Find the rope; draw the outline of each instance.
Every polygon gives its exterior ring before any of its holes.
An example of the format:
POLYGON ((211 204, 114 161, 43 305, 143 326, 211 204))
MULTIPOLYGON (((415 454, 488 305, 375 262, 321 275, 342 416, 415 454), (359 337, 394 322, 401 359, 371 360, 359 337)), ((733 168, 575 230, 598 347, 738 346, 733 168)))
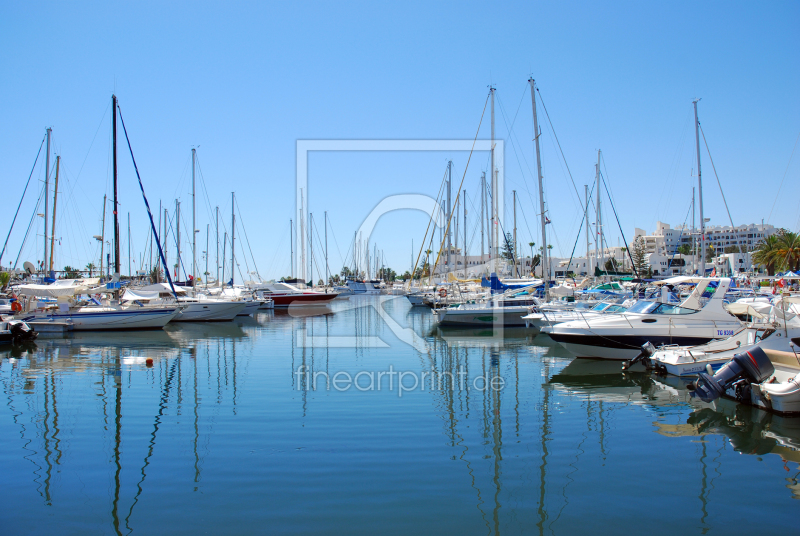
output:
MULTIPOLYGON (((587 199, 586 207, 584 208, 584 212, 579 229, 577 234, 575 243, 567 267, 567 271, 570 268, 578 242, 580 238, 582 227, 586 219, 589 204, 587 199)), ((590 190, 589 199, 590 199, 593 192, 594 184, 592 186, 592 190, 590 190)), ((587 252, 587 269, 588 267, 588 250, 587 252)))
POLYGON ((767 222, 771 221, 771 216, 774 209, 779 196, 780 191, 784 182, 790 166, 794 154, 797 147, 798 141, 800 141, 800 133, 799 133, 794 145, 789 161, 780 185, 776 194, 776 198, 771 209, 767 222))
POLYGON ((165 257, 163 251, 160 241, 157 236, 157 232, 149 204, 145 194, 144 188, 132 149, 128 135, 119 105, 117 105, 120 115, 120 119, 129 149, 139 184, 150 221, 152 231, 156 239, 161 260, 165 269, 166 275, 175 298, 178 299, 165 257))
POLYGON ((639 278, 639 274, 631 255, 630 249, 626 240, 623 232, 621 226, 615 206, 607 187, 605 179, 603 173, 599 173, 602 180, 610 201, 621 235, 632 266, 637 279, 639 278))
MULTIPOLYGON (((444 193, 444 186, 448 168, 446 167, 440 186, 435 203, 435 210, 432 210, 426 230, 421 243, 422 244, 413 268, 411 274, 408 285, 410 289, 413 282, 414 275, 423 251, 434 216, 440 209, 440 198, 442 198, 444 193)), ((431 238, 433 238, 433 231, 431 231, 431 238)))
POLYGON ((700 127, 700 131, 703 137, 704 142, 708 153, 710 162, 711 162, 714 173, 719 186, 729 219, 732 229, 734 226, 725 196, 721 186, 721 183, 717 174, 705 136, 701 125, 700 127))
MULTIPOLYGON (((457 204, 459 199, 463 184, 469 165, 479 133, 491 92, 487 96, 479 123, 470 153, 467 161, 462 179, 458 189, 454 204, 457 204)), ((434 267, 438 266, 438 262, 441 255, 441 252, 447 237, 452 219, 452 212, 449 216, 446 229, 439 249, 434 267)))
POLYGON ((27 181, 21 198, 17 208, 4 244, 2 251, 0 251, 0 265, 2 265, 2 258, 6 249, 8 242, 20 209, 21 205, 23 201, 29 185, 39 157, 46 138, 46 133, 40 145, 36 158, 30 173, 27 181))

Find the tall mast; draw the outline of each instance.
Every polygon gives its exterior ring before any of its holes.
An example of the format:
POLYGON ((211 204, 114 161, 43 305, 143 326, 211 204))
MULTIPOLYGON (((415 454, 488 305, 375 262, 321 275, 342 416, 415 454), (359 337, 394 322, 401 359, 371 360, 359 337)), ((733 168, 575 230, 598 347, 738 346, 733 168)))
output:
POLYGON ((484 261, 484 257, 485 229, 485 201, 486 181, 485 172, 483 172, 481 178, 481 191, 480 195, 481 207, 481 259, 481 265, 484 261))
POLYGON ((209 242, 210 228, 210 224, 207 224, 207 241, 205 253, 205 268, 204 277, 206 288, 208 288, 208 278, 209 272, 208 268, 209 254, 210 256, 209 249, 209 242))
POLYGON ((216 229, 216 282, 218 286, 221 286, 220 277, 219 251, 219 205, 216 208, 216 221, 215 225, 216 229))
POLYGON ((692 200, 692 231, 691 235, 692 241, 692 271, 695 271, 696 261, 696 238, 695 229, 696 231, 695 214, 696 209, 695 206, 695 187, 693 187, 692 200))
POLYGON ((309 213, 309 247, 310 251, 309 264, 309 275, 312 289, 314 285, 313 264, 313 213, 309 213))
POLYGON ((447 195, 447 219, 446 228, 447 236, 446 234, 447 248, 447 264, 448 272, 452 270, 451 266, 452 236, 449 223, 452 219, 452 202, 451 198, 452 182, 452 162, 451 159, 448 163, 447 195))
POLYGON ((170 268, 168 262, 168 209, 164 207, 164 222, 163 241, 162 241, 164 256, 164 262, 165 278, 169 275, 170 268))
POLYGON ((327 228, 327 211, 324 212, 325 234, 325 283, 327 284, 329 280, 328 252, 327 228))
POLYGON ((235 273, 236 266, 235 261, 235 194, 236 193, 232 192, 232 218, 231 227, 232 225, 231 233, 231 252, 232 256, 231 269, 231 287, 235 286, 234 285, 235 273))
POLYGON ((192 147, 192 224, 192 261, 192 289, 196 288, 197 271, 196 248, 196 236, 197 232, 196 219, 196 186, 195 175, 196 149, 192 147))
POLYGON ((176 274, 176 279, 180 273, 182 261, 181 245, 180 232, 180 203, 176 198, 176 237, 177 251, 176 274))
POLYGON ((590 275, 592 272, 591 260, 589 250, 590 252, 590 236, 589 219, 588 210, 589 206, 588 191, 588 185, 585 185, 585 216, 586 238, 586 257, 587 275, 590 275))
POLYGON ((44 221, 44 250, 42 262, 42 271, 44 272, 45 268, 48 264, 48 255, 47 251, 48 247, 48 222, 47 224, 49 208, 49 178, 50 168, 49 164, 50 158, 50 154, 51 128, 47 128, 46 131, 47 142, 46 163, 45 188, 45 198, 44 221))
POLYGON ((463 239, 464 237, 463 246, 463 258, 464 278, 467 279, 467 201, 466 195, 467 195, 466 189, 463 192, 464 203, 463 201, 464 210, 463 239))
MULTIPOLYGON (((159 223, 158 227, 160 233, 161 231, 161 222, 162 204, 160 199, 159 206, 159 223)), ((159 243, 164 245, 164 255, 166 255, 166 245, 163 239, 163 234, 162 237, 156 237, 159 239, 159 243)), ((160 283, 159 270, 156 269, 155 274, 154 272, 155 278, 155 283, 160 283)), ((151 272, 152 270, 152 260, 151 258, 151 272)), ((152 248, 152 240, 151 242, 151 250, 152 248)), ((158 261, 157 264, 158 266, 158 261)))
POLYGON ((130 221, 130 212, 128 212, 128 255, 129 273, 129 277, 133 276, 132 275, 131 262, 131 244, 130 221))
POLYGON ((104 238, 105 220, 105 216, 107 201, 107 195, 104 195, 103 210, 103 217, 101 231, 101 243, 100 266, 100 276, 102 279, 103 275, 105 262, 104 261, 104 238))
POLYGON ((542 173, 539 140, 540 134, 538 123, 535 94, 535 82, 533 78, 528 79, 531 89, 534 129, 534 135, 536 156, 540 206, 540 212, 542 235, 542 252, 541 256, 542 264, 542 272, 544 281, 545 295, 546 300, 549 296, 549 272, 550 268, 549 264, 546 234, 546 223, 545 208, 543 188, 543 177, 542 173))
POLYGON ((57 195, 58 191, 59 172, 60 164, 60 154, 56 161, 56 169, 54 193, 53 206, 53 212, 50 242, 49 273, 53 274, 54 262, 53 256, 54 250, 54 238, 56 226, 57 195))
POLYGON ((223 254, 222 275, 222 279, 220 283, 220 288, 224 287, 226 256, 227 236, 227 232, 224 232, 223 241, 223 254))
POLYGON ((600 159, 601 151, 598 149, 598 161, 596 165, 596 190, 598 193, 596 196, 596 255, 597 261, 596 265, 601 271, 604 267, 603 240, 601 206, 600 170, 600 159))
MULTIPOLYGON (((491 150, 490 170, 491 190, 491 225, 490 230, 491 242, 489 246, 490 259, 494 259, 497 257, 498 237, 498 224, 497 220, 498 206, 497 176, 495 170, 495 88, 490 86, 491 104, 491 142, 490 146, 491 150)), ((494 262, 491 269, 495 270, 494 262)))
POLYGON ((290 241, 289 239, 290 245, 290 277, 294 279, 294 262, 293 231, 293 221, 294 220, 290 219, 290 241))
POLYGON ((117 185, 118 181, 117 162, 117 123, 116 119, 117 115, 117 99, 115 95, 112 95, 112 140, 113 168, 113 193, 114 197, 113 202, 114 234, 114 248, 115 253, 114 268, 114 274, 119 278, 120 270, 120 253, 119 232, 118 209, 118 189, 117 185))
POLYGON ((307 278, 305 264, 305 252, 306 254, 305 243, 306 238, 305 235, 304 206, 304 197, 303 190, 301 187, 300 192, 300 205, 299 226, 297 234, 300 243, 299 244, 298 250, 300 254, 299 265, 299 276, 305 282, 307 278))
POLYGON ((513 190, 513 248, 514 246, 513 253, 514 272, 517 277, 519 277, 516 260, 517 258, 517 232, 516 209, 517 205, 516 196, 516 190, 513 190))
POLYGON ((705 233, 705 222, 703 208, 702 184, 700 158, 699 131, 699 123, 697 109, 697 104, 700 100, 698 99, 693 102, 695 119, 696 141, 697 162, 698 170, 698 189, 699 211, 700 222, 701 242, 701 247, 700 264, 701 268, 699 276, 705 277, 706 238, 705 233))

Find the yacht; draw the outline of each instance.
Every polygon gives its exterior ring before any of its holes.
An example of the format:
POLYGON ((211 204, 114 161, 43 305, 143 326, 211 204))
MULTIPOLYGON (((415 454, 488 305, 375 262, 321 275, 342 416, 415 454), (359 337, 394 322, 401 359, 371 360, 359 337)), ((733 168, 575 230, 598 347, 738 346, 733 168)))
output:
POLYGON ((181 306, 181 310, 172 321, 179 322, 190 322, 197 321, 210 322, 231 321, 245 309, 246 303, 242 301, 235 301, 209 298, 204 296, 189 297, 184 287, 175 287, 176 298, 169 286, 163 283, 158 283, 134 290, 126 289, 121 301, 130 303, 171 304, 177 304, 181 306))
POLYGON ((511 295, 500 295, 483 302, 470 302, 448 307, 444 307, 432 310, 435 318, 440 326, 483 326, 526 327, 526 321, 522 318, 538 307, 539 303, 538 299, 524 291, 511 295))
POLYGON ((274 303, 274 308, 286 308, 292 305, 301 305, 305 306, 322 305, 327 305, 339 295, 335 292, 321 292, 310 290, 302 290, 289 283, 283 282, 277 282, 267 285, 263 290, 263 296, 272 299, 274 303))
POLYGON ((723 300, 732 280, 728 278, 704 278, 699 281, 690 295, 678 305, 671 303, 640 301, 621 314, 603 315, 543 327, 542 331, 578 357, 623 360, 633 359, 641 354, 641 346, 648 342, 656 346, 676 344, 681 345, 696 345, 732 336, 745 325, 723 307, 723 300))
POLYGON ((628 307, 622 304, 617 304, 609 302, 600 302, 589 308, 577 308, 573 310, 563 310, 549 311, 543 308, 538 312, 531 313, 522 318, 525 320, 526 327, 530 327, 541 330, 544 326, 586 318, 592 318, 602 315, 620 313, 626 311, 628 307))

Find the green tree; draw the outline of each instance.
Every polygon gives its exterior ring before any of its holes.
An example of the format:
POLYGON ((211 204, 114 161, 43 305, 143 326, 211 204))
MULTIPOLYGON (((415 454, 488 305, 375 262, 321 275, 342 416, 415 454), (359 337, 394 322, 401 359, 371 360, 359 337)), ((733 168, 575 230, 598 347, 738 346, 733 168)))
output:
POLYGON ((346 278, 354 276, 352 271, 349 267, 345 266, 344 266, 340 272, 341 276, 346 279, 346 278))
POLYGON ((0 272, 0 292, 4 292, 6 289, 9 283, 10 279, 10 274, 7 272, 0 272))
POLYGON ((150 283, 160 283, 163 277, 162 271, 159 266, 156 266, 151 269, 149 276, 150 283))
POLYGON ((89 272, 89 276, 90 278, 93 277, 93 272, 96 268, 96 266, 91 262, 90 262, 86 265, 85 269, 89 272))
POLYGON ((752 260, 754 264, 762 266, 767 271, 768 275, 773 276, 777 268, 779 268, 782 260, 780 252, 779 236, 775 235, 771 235, 762 240, 758 243, 752 256, 752 260))
POLYGON ((741 253, 741 251, 740 246, 736 245, 731 245, 733 246, 728 246, 724 248, 723 252, 726 253, 741 253))
POLYGON ((778 238, 777 243, 778 249, 778 253, 784 266, 790 270, 795 271, 800 270, 800 234, 781 229, 777 234, 778 238))
POLYGON ((690 255, 692 254, 691 249, 691 245, 689 244, 682 244, 682 245, 678 247, 677 252, 678 253, 682 255, 690 255))
POLYGON ((634 266, 639 275, 642 276, 649 265, 647 258, 646 248, 644 240, 642 236, 637 236, 634 241, 631 255, 634 266))
POLYGON ((615 258, 610 258, 608 259, 607 259, 604 265, 605 271, 610 272, 614 272, 618 271, 618 264, 615 258))
POLYGON ((505 234, 503 248, 502 247, 501 257, 507 260, 513 260, 515 256, 512 234, 510 232, 505 234))
POLYGON ((63 270, 65 279, 75 279, 79 277, 79 273, 77 269, 73 268, 70 266, 65 266, 63 270))

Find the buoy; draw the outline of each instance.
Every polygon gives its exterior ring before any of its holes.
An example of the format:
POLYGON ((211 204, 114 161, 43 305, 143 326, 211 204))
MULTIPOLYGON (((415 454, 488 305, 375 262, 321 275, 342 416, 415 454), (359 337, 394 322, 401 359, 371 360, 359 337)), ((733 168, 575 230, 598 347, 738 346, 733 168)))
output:
POLYGON ((148 367, 152 367, 153 365, 153 359, 151 358, 146 358, 146 366, 148 367))

